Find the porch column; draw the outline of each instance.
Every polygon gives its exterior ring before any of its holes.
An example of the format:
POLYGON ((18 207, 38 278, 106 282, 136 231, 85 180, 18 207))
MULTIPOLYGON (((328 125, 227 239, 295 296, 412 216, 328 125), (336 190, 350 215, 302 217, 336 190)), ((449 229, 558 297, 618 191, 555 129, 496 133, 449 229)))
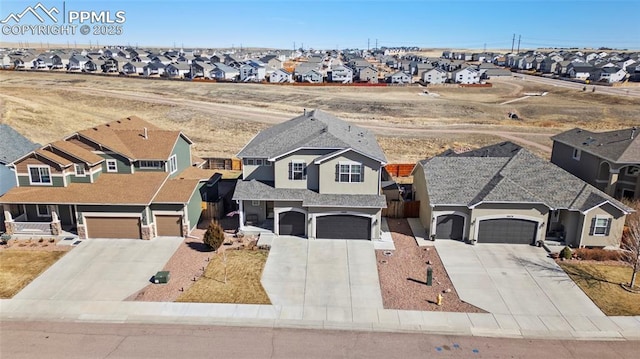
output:
POLYGON ((62 229, 60 220, 56 211, 57 210, 56 206, 49 206, 49 210, 51 214, 51 220, 50 227, 52 236, 53 235, 61 235, 62 233, 62 229))
POLYGON ((239 205, 239 211, 238 209, 239 215, 239 230, 244 230, 245 215, 244 212, 243 204, 243 200, 240 200, 238 201, 239 205))
POLYGON ((619 170, 611 170, 609 174, 609 178, 608 183, 606 187, 605 192, 609 195, 613 197, 615 192, 618 180, 619 174, 619 170))
POLYGON ((15 233, 15 228, 13 219, 11 214, 8 210, 4 210, 5 228, 6 234, 7 234, 11 235, 15 233))

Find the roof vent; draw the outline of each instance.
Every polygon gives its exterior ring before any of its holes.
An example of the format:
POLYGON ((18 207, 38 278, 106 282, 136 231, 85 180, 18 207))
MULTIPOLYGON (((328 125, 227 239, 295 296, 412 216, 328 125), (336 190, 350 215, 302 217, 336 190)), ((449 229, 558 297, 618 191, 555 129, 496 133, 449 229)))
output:
POLYGON ((635 134, 637 130, 637 127, 634 126, 631 131, 631 135, 630 139, 634 139, 635 134))
POLYGON ((148 139, 148 130, 145 126, 144 128, 143 137, 145 140, 148 139))
POLYGON ((304 108, 303 113, 305 117, 307 114, 306 108, 304 108))

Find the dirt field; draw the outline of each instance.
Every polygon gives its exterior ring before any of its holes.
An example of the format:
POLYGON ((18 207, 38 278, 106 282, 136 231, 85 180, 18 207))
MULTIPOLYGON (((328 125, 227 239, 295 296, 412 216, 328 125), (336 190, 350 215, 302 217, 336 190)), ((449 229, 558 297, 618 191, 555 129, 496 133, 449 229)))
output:
POLYGON ((83 128, 132 115, 137 115, 168 129, 181 129, 195 142, 195 153, 202 156, 233 156, 261 129, 301 114, 304 109, 319 108, 370 129, 377 135, 390 162, 412 162, 438 153, 447 148, 472 148, 510 139, 543 156, 548 156, 551 144, 548 136, 576 126, 593 129, 612 129, 636 124, 640 114, 640 100, 579 91, 509 79, 493 81, 493 88, 417 87, 304 87, 265 85, 200 83, 58 73, 1 71, 0 76, 0 122, 7 123, 36 142, 46 143, 83 128), (546 97, 532 97, 505 105, 500 103, 521 97, 523 92, 550 91, 546 97), (514 110, 522 117, 521 121, 508 120, 506 114, 514 110), (423 94, 426 89, 431 95, 423 94))

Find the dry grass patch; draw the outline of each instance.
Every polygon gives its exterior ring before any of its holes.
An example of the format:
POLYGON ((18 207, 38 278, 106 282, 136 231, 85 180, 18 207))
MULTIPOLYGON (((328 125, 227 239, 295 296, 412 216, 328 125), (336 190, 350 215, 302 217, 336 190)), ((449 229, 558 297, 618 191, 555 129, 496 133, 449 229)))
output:
POLYGON ((267 294, 261 285, 260 280, 268 254, 266 250, 226 250, 226 261, 227 281, 225 285, 225 267, 223 261, 223 254, 218 254, 214 256, 206 269, 204 274, 196 283, 177 299, 177 302, 222 303, 255 304, 271 304, 267 294))
POLYGON ((0 252, 0 298, 11 298, 26 286, 34 279, 58 260, 67 252, 63 251, 29 251, 7 250, 0 252))
MULTIPOLYGON (((623 265, 616 265, 592 263, 582 263, 560 262, 559 264, 571 278, 607 316, 613 316, 622 315, 627 316, 640 315, 640 294, 634 294, 623 289, 619 283, 628 283, 631 277, 631 267, 623 265)), ((635 288, 640 290, 640 287, 635 288)))

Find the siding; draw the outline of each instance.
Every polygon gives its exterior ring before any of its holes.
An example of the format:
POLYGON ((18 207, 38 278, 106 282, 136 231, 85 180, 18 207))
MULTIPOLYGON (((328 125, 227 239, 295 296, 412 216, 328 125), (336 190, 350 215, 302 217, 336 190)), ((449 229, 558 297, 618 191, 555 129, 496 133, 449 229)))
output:
MULTIPOLYGON (((131 165, 128 159, 122 156, 115 153, 109 153, 107 154, 98 154, 102 157, 106 159, 115 159, 117 162, 117 173, 124 174, 131 174, 131 165)), ((116 172, 107 172, 107 161, 102 162, 102 173, 114 173, 116 172)))
POLYGON ((580 160, 573 159, 573 147, 554 141, 552 151, 551 162, 571 173, 584 181, 595 186, 596 185, 595 180, 598 174, 600 163, 601 162, 599 158, 584 151, 581 152, 580 160))
MULTIPOLYGON (((27 187, 31 186, 30 184, 29 175, 19 175, 18 178, 18 186, 21 187, 27 187)), ((53 176, 51 177, 52 181, 52 186, 55 187, 64 187, 64 182, 63 177, 57 176, 53 176)), ((45 185, 35 185, 32 187, 48 187, 45 185)))
POLYGON ((336 194, 380 194, 379 174, 381 169, 380 163, 367 157, 351 151, 342 155, 323 162, 320 166, 320 180, 319 193, 336 194), (336 166, 341 162, 347 162, 351 161, 361 163, 364 167, 364 181, 356 183, 345 183, 336 181, 336 166))
POLYGON ((245 215, 245 222, 250 215, 257 215, 257 219, 258 223, 263 222, 266 218, 266 201, 259 201, 259 206, 253 206, 252 201, 243 201, 243 208, 245 215))
POLYGON ((243 180, 250 180, 255 179, 261 181, 274 181, 274 167, 272 162, 270 166, 262 165, 263 166, 250 165, 243 165, 242 170, 243 168, 243 180))
POLYGON ((62 172, 57 164, 51 161, 40 156, 36 157, 33 153, 30 156, 26 158, 15 164, 18 174, 27 174, 29 173, 28 169, 28 165, 46 165, 50 166, 50 173, 53 174, 57 173, 58 174, 62 172))
POLYGON ((619 246, 625 221, 625 216, 618 209, 607 203, 606 203, 601 206, 593 209, 586 213, 583 217, 581 232, 581 246, 593 246, 597 247, 612 246, 619 246), (589 235, 592 219, 597 216, 612 217, 612 221, 610 231, 608 236, 599 236, 589 235))
POLYGON ((85 205, 77 205, 78 224, 83 224, 82 214, 86 212, 105 213, 128 213, 143 214, 143 224, 147 224, 146 213, 142 213, 146 210, 144 206, 107 206, 85 205))
POLYGON ((426 181, 423 168, 421 165, 417 165, 415 171, 413 185, 413 190, 415 194, 415 200, 420 201, 419 216, 421 223, 428 233, 430 233, 431 219, 431 213, 430 200, 428 194, 426 181))
MULTIPOLYGON (((331 150, 314 149, 316 150, 300 150, 282 158, 275 162, 274 167, 274 172, 275 188, 305 188, 317 191, 319 187, 318 182, 318 166, 313 163, 315 159, 333 151, 331 150), (306 162, 307 168, 307 180, 289 180, 289 163, 292 161, 302 161, 306 162)), ((332 181, 335 175, 331 175, 332 181)))
POLYGON ((170 157, 176 154, 178 168, 172 177, 176 176, 178 174, 185 169, 191 166, 191 157, 190 144, 181 136, 179 136, 170 157))
MULTIPOLYGON (((197 190, 195 190, 191 197, 187 206, 187 215, 189 220, 190 226, 190 230, 196 227, 199 221, 202 211, 202 202, 199 189, 205 184, 200 184, 197 190)), ((187 235, 186 233, 183 235, 187 235)))

